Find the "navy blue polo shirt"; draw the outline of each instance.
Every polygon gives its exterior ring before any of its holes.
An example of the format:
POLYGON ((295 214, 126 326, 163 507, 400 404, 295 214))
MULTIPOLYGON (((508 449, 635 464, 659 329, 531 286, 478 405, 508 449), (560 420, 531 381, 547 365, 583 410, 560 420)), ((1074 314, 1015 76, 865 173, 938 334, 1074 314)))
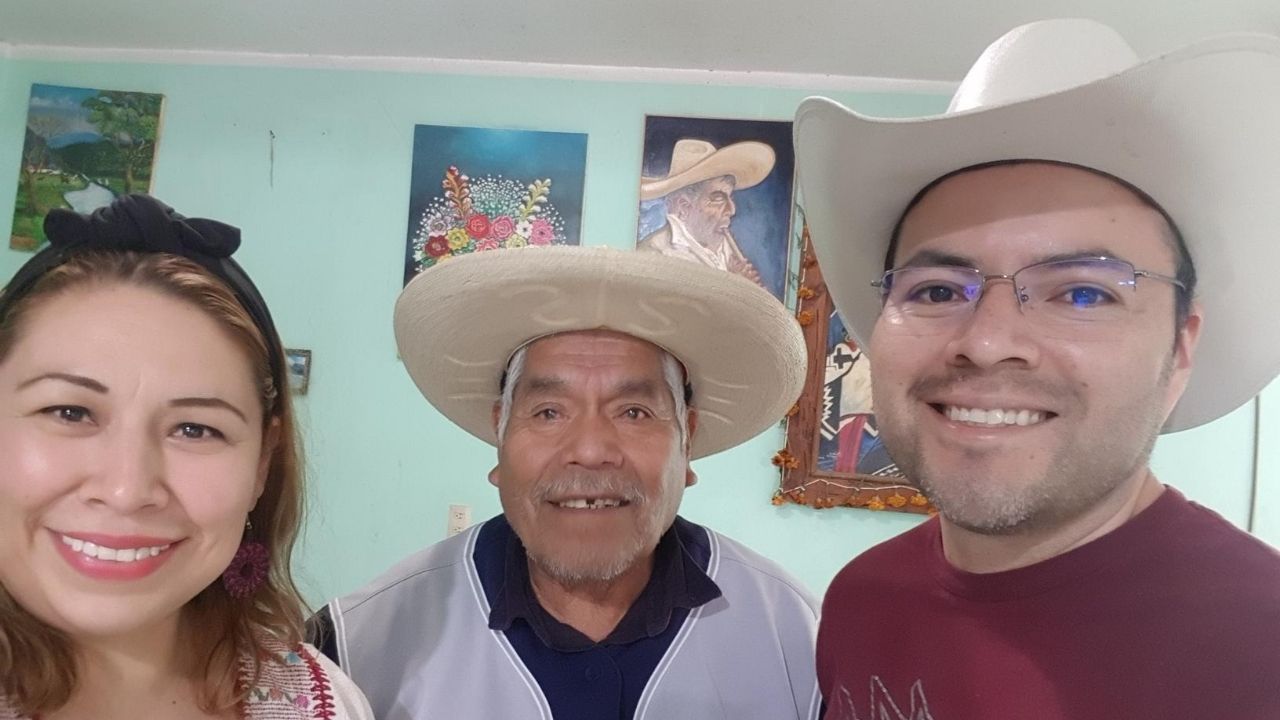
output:
POLYGON ((526 551, 503 515, 485 523, 478 535, 473 557, 482 586, 490 605, 489 628, 502 631, 539 684, 556 720, 631 720, 647 682, 692 609, 721 596, 721 590, 707 574, 711 546, 706 531, 678 517, 656 545, 652 575, 639 596, 609 636, 598 643, 556 619, 540 606, 530 584, 526 551))

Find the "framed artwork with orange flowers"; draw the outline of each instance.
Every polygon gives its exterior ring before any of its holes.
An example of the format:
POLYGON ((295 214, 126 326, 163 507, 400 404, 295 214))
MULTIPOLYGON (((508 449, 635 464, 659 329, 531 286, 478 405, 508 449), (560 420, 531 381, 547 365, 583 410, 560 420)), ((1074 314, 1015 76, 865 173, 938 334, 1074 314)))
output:
POLYGON ((908 478, 904 477, 881 441, 873 410, 869 359, 848 335, 828 293, 805 227, 802 233, 802 247, 796 312, 805 336, 809 357, 805 388, 787 421, 787 446, 776 454, 773 461, 782 471, 781 486, 772 499, 775 505, 790 502, 821 508, 850 507, 884 511, 928 513, 934 509, 926 496, 908 478))
POLYGON ((421 271, 459 255, 501 248, 544 245, 576 245, 580 242, 587 135, 574 133, 425 125, 415 126, 403 283, 407 283, 421 271))

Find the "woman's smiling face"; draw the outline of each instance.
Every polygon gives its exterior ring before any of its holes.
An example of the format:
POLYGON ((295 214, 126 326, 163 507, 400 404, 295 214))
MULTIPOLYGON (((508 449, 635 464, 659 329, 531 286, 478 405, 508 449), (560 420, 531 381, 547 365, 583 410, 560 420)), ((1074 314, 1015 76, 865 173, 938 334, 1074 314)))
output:
POLYGON ((191 303, 155 290, 116 282, 68 290, 39 300, 21 319, 16 340, 0 364, 0 504, 0 584, 25 610, 74 638, 120 636, 175 619, 182 607, 223 573, 241 541, 246 517, 264 488, 269 453, 264 447, 263 404, 247 353, 216 320, 191 303))

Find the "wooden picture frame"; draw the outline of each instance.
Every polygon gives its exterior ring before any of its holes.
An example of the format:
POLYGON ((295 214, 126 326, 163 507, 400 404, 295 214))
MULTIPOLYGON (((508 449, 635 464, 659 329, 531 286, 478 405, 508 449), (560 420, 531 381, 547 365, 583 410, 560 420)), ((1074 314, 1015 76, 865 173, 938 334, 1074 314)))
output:
MULTIPOLYGON (((927 514, 937 512, 920 488, 903 476, 874 437, 870 453, 860 446, 866 434, 876 434, 872 413, 841 416, 840 402, 836 401, 834 424, 830 383, 842 382, 843 374, 831 381, 828 370, 860 362, 859 372, 867 375, 866 360, 839 327, 842 340, 831 349, 831 322, 840 322, 812 250, 807 224, 802 230, 802 245, 797 295, 797 318, 804 332, 809 358, 804 391, 787 418, 786 445, 772 460, 781 469, 781 485, 773 497, 773 504, 795 503, 817 508, 848 507, 927 514), (834 467, 856 464, 856 471, 836 470, 829 461, 832 440, 842 440, 850 434, 856 434, 855 442, 864 454, 842 460, 837 456, 834 467), (864 459, 876 470, 863 472, 864 459), (820 458, 820 450, 825 444, 827 452, 820 458)), ((858 387, 870 409, 869 385, 864 379, 858 387)), ((841 453, 845 446, 837 443, 841 453)))

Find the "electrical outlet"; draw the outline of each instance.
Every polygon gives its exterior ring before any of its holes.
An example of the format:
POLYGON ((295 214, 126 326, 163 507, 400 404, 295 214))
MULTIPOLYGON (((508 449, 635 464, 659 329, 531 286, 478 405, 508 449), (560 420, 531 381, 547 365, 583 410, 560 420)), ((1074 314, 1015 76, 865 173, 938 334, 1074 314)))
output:
POLYGON ((455 535, 461 532, 471 525, 471 509, 469 505, 461 504, 452 504, 449 506, 447 526, 447 537, 455 535))

